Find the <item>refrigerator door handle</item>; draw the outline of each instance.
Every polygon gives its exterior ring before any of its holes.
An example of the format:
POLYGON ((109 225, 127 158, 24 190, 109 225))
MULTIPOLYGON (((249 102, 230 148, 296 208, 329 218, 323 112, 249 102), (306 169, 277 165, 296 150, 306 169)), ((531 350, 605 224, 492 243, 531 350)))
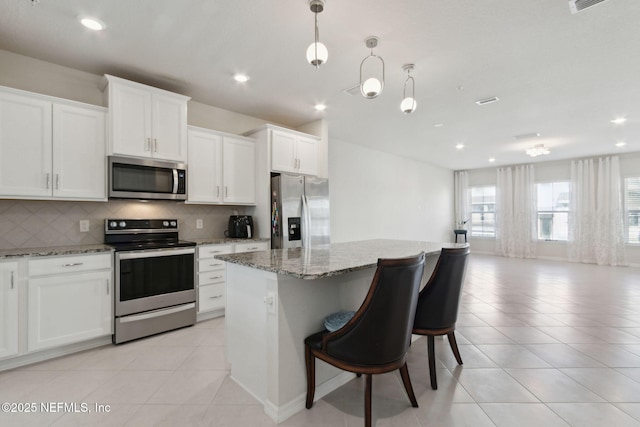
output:
POLYGON ((301 217, 302 223, 301 225, 302 229, 301 238, 302 236, 302 248, 306 247, 310 245, 310 237, 309 232, 310 220, 310 216, 307 199, 305 193, 302 196, 302 213, 301 217))

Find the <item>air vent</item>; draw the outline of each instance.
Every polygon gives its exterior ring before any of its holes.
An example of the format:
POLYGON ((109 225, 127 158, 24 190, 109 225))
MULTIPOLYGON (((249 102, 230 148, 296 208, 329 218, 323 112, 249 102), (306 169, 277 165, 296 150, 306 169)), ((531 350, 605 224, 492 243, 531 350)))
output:
POLYGON ((573 14, 575 14, 590 7, 602 2, 606 0, 569 0, 569 6, 572 13, 573 14))
POLYGON ((347 94, 354 95, 360 93, 360 86, 361 85, 357 84, 347 89, 344 89, 341 91, 347 94))
POLYGON ((526 140, 540 137, 542 135, 538 132, 534 132, 530 133, 516 135, 515 134, 514 139, 519 140, 526 140))
POLYGON ((499 101, 499 98, 497 97, 492 97, 488 98, 475 101, 476 104, 479 105, 485 105, 493 103, 499 101))

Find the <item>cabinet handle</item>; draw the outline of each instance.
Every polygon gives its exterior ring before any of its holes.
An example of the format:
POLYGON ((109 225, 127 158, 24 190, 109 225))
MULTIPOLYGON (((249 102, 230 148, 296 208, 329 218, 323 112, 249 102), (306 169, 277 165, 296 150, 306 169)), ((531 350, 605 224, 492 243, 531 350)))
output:
POLYGON ((223 278, 223 276, 212 276, 214 277, 210 277, 209 280, 211 280, 223 278))
POLYGON ((59 183, 60 179, 59 178, 59 174, 56 174, 56 181, 55 188, 58 189, 59 189, 59 183))
POLYGON ((218 295, 212 296, 211 295, 210 299, 216 299, 221 298, 224 296, 221 294, 218 295))
POLYGON ((225 194, 224 196, 225 198, 228 197, 228 188, 227 186, 223 187, 225 188, 225 194))
POLYGON ((158 139, 154 138, 154 152, 157 152, 158 142, 157 144, 157 140, 158 139))
POLYGON ((151 138, 146 138, 146 142, 145 151, 151 151, 151 138))
POLYGON ((217 188, 217 196, 215 197, 220 197, 220 187, 219 185, 215 188, 217 188))
POLYGON ((14 273, 15 272, 11 271, 11 275, 10 282, 11 289, 14 289, 14 273))
POLYGON ((49 189, 50 187, 50 174, 48 173, 46 173, 46 189, 49 189))
POLYGON ((106 294, 109 295, 110 295, 110 284, 108 279, 106 282, 106 294))
POLYGON ((73 263, 63 264, 60 266, 65 267, 71 267, 83 265, 85 263, 80 262, 78 263, 73 263))

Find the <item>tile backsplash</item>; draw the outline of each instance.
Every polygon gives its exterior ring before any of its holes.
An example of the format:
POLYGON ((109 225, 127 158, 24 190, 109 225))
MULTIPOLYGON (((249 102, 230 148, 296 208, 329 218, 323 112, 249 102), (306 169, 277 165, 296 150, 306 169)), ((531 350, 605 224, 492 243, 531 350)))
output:
POLYGON ((109 218, 178 218, 180 238, 185 240, 201 238, 223 237, 227 226, 229 214, 250 214, 247 208, 231 206, 192 205, 170 201, 154 201, 146 202, 119 200, 103 202, 36 201, 30 200, 0 200, 0 249, 79 245, 104 243, 104 219, 109 218), (90 220, 90 232, 80 232, 79 220, 90 220), (203 229, 196 229, 196 219, 203 219, 203 229))

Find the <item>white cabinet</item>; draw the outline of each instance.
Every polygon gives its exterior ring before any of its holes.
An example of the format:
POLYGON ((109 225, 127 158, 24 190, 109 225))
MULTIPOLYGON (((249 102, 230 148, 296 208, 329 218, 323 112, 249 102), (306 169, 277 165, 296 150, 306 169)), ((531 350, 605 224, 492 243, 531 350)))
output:
POLYGON ((251 139, 200 128, 190 127, 188 135, 188 203, 198 203, 248 205, 255 204, 256 196, 256 156, 255 141, 251 139))
POLYGON ((271 170, 275 171, 297 173, 308 175, 318 175, 318 139, 311 136, 306 136, 297 132, 273 129, 271 132, 271 170))
POLYGON ((107 94, 110 113, 109 127, 110 131, 110 154, 115 154, 180 161, 185 161, 187 156, 187 103, 190 98, 185 96, 111 76, 105 75, 108 88, 107 94))
POLYGON ((0 92, 0 197, 45 199, 106 200, 105 157, 105 112, 104 108, 59 100, 27 92, 3 88, 0 92))
POLYGON ((18 262, 0 262, 0 359, 18 354, 18 333, 19 329, 18 308, 19 301, 18 276, 18 262))
POLYGON ((70 102, 27 92, 4 88, 0 92, 0 197, 45 199, 106 200, 105 157, 105 112, 104 108, 70 102))
POLYGON ((111 253, 30 259, 28 263, 29 276, 28 285, 28 336, 27 343, 28 351, 45 349, 112 334, 113 315, 112 311, 113 291, 111 265, 111 253))
POLYGON ((212 244, 198 246, 198 313, 220 310, 225 308, 225 262, 213 258, 215 255, 229 253, 233 253, 233 245, 227 244, 212 244))

